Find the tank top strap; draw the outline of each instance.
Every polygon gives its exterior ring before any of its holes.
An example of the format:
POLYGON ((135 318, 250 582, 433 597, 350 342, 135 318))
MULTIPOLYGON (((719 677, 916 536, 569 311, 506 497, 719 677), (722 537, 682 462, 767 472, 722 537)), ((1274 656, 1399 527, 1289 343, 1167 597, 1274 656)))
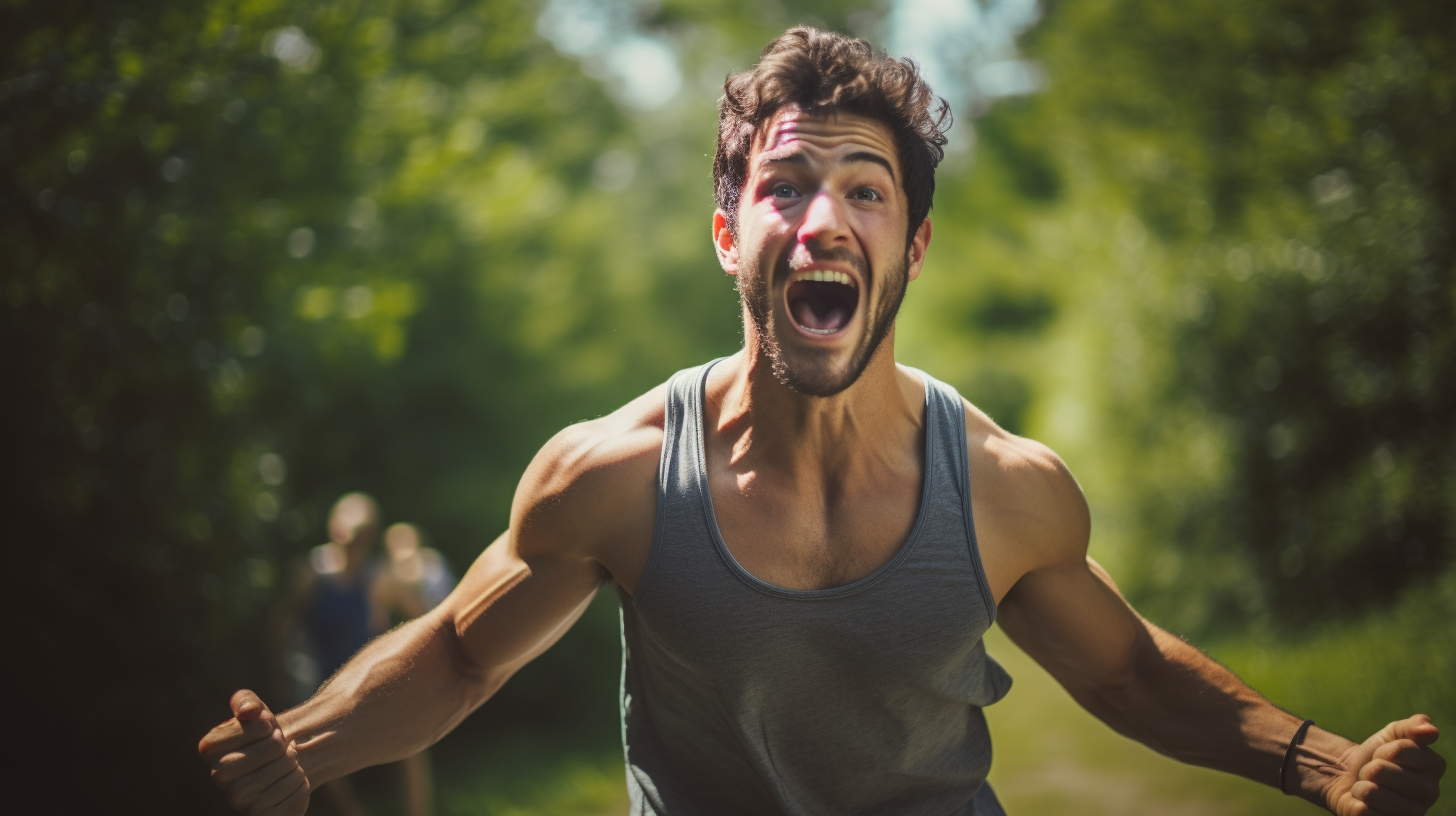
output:
POLYGON ((709 541, 708 507, 702 494, 703 476, 706 472, 705 450, 702 435, 702 406, 705 380, 712 366, 724 358, 719 358, 701 365, 681 370, 672 375, 666 383, 664 434, 659 466, 654 536, 647 563, 639 580, 636 596, 640 597, 654 575, 665 570, 671 575, 681 572, 691 562, 692 554, 684 551, 692 541, 709 541), (690 531, 697 534, 684 537, 682 533, 690 531))
POLYGON ((925 429, 928 439, 927 450, 926 477, 937 480, 938 484, 953 485, 957 495, 963 498, 969 495, 966 468, 966 453, 964 409, 959 394, 950 386, 917 369, 909 369, 923 379, 926 390, 925 409, 925 429))
POLYGON ((674 506, 685 496, 693 493, 696 481, 696 452, 699 447, 700 423, 700 382, 708 366, 698 366, 677 372, 668 379, 665 405, 664 436, 659 465, 658 513, 660 522, 664 511, 674 506))
POLYGON ((996 612, 994 599, 980 556, 973 515, 965 409, 963 401, 956 389, 917 369, 909 369, 923 379, 926 389, 926 432, 929 439, 926 467, 926 479, 935 479, 938 486, 953 487, 961 506, 965 527, 965 539, 971 564, 976 574, 989 618, 994 621, 996 612))
POLYGON ((701 477, 706 471, 705 449, 703 435, 703 406, 706 378, 712 367, 724 358, 718 358, 704 364, 677 372, 668 380, 662 454, 659 466, 659 509, 684 504, 701 505, 700 495, 701 477))

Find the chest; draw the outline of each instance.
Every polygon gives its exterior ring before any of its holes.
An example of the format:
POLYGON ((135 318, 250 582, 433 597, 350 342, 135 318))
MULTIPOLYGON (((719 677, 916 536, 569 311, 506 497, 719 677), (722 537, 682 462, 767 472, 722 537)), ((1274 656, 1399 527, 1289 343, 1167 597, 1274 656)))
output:
MULTIPOLYGON (((807 512, 805 492, 769 482, 728 478, 721 472, 664 494, 650 572, 628 604, 629 652, 657 653, 647 661, 675 688, 712 687, 729 696, 745 696, 749 705, 797 694, 805 706, 846 678, 858 678, 846 693, 860 693, 867 672, 882 675, 884 688, 905 689, 907 683, 937 699, 982 704, 988 699, 981 638, 993 614, 974 554, 970 524, 961 496, 949 482, 912 475, 807 512)), ((882 701, 863 706, 874 711, 894 707, 882 701)))
POLYGON ((887 468, 873 478, 841 481, 721 466, 710 467, 708 482, 714 519, 726 547, 739 565, 764 582, 789 589, 824 589, 850 584, 878 570, 895 556, 912 532, 922 505, 923 477, 919 463, 912 458, 897 468, 887 468))

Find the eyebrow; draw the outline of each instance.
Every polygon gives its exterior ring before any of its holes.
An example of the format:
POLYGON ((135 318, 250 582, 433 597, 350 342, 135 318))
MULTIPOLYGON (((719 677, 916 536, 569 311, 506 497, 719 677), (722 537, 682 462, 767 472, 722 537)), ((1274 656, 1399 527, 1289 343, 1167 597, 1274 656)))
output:
MULTIPOLYGON (((858 151, 841 158, 840 163, 867 162, 880 165, 888 172, 892 180, 895 180, 895 173, 888 160, 879 154, 863 151, 858 151)), ((764 164, 788 163, 805 165, 809 163, 807 156, 799 151, 779 157, 762 159, 764 164)))

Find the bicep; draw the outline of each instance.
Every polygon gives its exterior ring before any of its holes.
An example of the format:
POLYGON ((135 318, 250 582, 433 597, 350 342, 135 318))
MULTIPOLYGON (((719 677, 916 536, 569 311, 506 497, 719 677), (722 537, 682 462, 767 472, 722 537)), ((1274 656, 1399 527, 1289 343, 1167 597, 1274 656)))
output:
POLYGON ((1130 675, 1145 624, 1124 600, 1105 571, 1090 558, 1056 564, 1028 573, 1012 588, 998 609, 998 621, 1010 638, 1069 690, 1124 683, 1130 675))
POLYGON ((454 628, 466 665, 504 678, 555 643, 582 614, 609 575, 606 566, 622 543, 642 536, 629 522, 644 516, 650 519, 661 430, 638 434, 605 430, 596 423, 586 423, 563 430, 540 451, 521 479, 512 506, 510 529, 485 549, 441 607, 454 628))
POLYGON ((1002 556, 997 563, 1009 587, 998 603, 998 621, 1009 636, 1067 688, 1113 684, 1125 682, 1141 642, 1142 621, 1123 599, 1108 575, 1087 554, 1092 521, 1087 501, 1068 468, 1054 453, 1039 444, 1018 438, 984 459, 1000 467, 993 482, 1002 492, 986 496, 985 512, 977 511, 978 521, 986 519, 989 546, 1002 556))

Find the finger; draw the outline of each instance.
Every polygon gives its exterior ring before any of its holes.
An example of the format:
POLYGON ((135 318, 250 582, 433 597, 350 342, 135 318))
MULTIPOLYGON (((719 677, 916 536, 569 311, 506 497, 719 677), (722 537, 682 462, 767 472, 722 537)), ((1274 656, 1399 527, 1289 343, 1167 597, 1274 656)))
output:
POLYGON ((269 763, 287 755, 289 746, 280 729, 276 729, 269 738, 253 743, 233 752, 226 754, 216 761, 213 779, 216 784, 225 789, 230 788, 237 780, 269 763))
POLYGON ((236 719, 242 722, 252 721, 268 711, 267 707, 255 693, 247 689, 241 689, 234 694, 230 700, 230 706, 236 719))
POLYGON ((1390 723, 1385 729, 1393 740, 1408 739, 1422 745, 1428 745, 1436 741, 1439 736, 1439 729, 1433 724, 1428 716, 1423 714, 1418 714, 1406 719, 1390 723))
POLYGON ((265 764, 255 771, 240 778, 227 792, 230 803, 238 810, 247 810, 261 800, 262 794, 278 781, 287 777, 299 767, 295 756, 286 755, 265 764))
POLYGON ((1439 794, 1439 786, 1434 778, 1427 774, 1415 773, 1390 761, 1377 759, 1366 764, 1358 773, 1358 780, 1372 783, 1379 787, 1428 805, 1436 801, 1439 794))
POLYGON ((270 812, 296 793, 299 789, 308 785, 306 776, 300 767, 296 765, 290 773, 273 784, 260 795, 258 801, 264 810, 270 812))
POLYGON ((1391 816, 1372 807, 1367 803, 1349 796, 1341 802, 1334 812, 1342 816, 1391 816))
POLYGON ((1358 782, 1350 789, 1353 796, 1369 805, 1371 809, 1389 816, 1425 816, 1429 805, 1415 802, 1394 792, 1377 786, 1370 782, 1358 782))
POLYGON ((199 743, 198 750, 209 762, 214 763, 222 756, 257 741, 267 739, 278 726, 271 713, 266 712, 250 721, 240 722, 234 718, 220 724, 209 731, 199 743))
POLYGON ((1388 761, 1407 770, 1429 775, 1438 780, 1446 769, 1447 762, 1431 748, 1423 747, 1411 740, 1400 740, 1379 746, 1373 753, 1373 759, 1388 761))
POLYGON ((300 786, 274 807, 273 812, 274 816, 303 816, 307 809, 311 792, 311 784, 306 778, 300 786))
POLYGON ((266 739, 278 726, 276 719, 270 710, 250 691, 242 690, 234 694, 230 704, 235 716, 213 728, 199 743, 198 751, 213 762, 221 755, 260 739, 266 739))

